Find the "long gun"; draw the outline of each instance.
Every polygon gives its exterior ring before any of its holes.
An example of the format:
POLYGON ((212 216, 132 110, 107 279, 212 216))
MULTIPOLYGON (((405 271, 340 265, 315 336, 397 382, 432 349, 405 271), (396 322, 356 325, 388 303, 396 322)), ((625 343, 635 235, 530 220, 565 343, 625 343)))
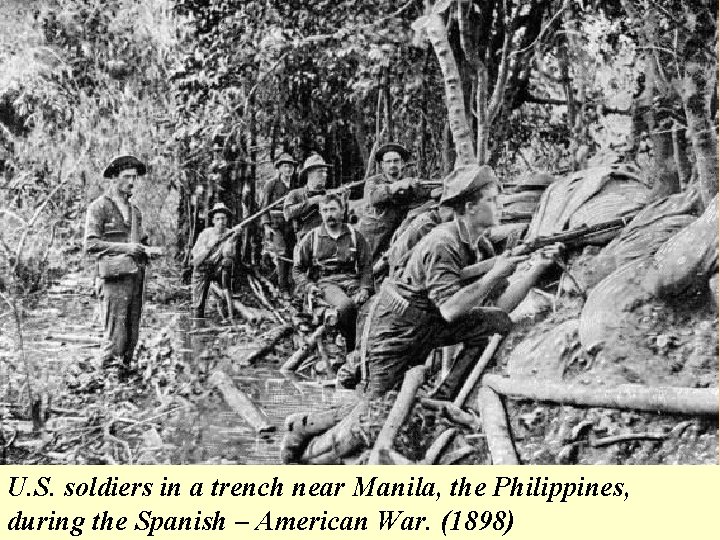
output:
MULTIPOLYGON (((591 237, 604 233, 622 229, 627 225, 634 216, 627 216, 591 226, 585 225, 569 231, 536 238, 528 242, 524 242, 513 248, 513 252, 520 254, 529 254, 539 249, 559 243, 563 243, 567 247, 573 247, 581 245, 591 237)), ((461 279, 465 280, 475 278, 485 274, 491 269, 495 261, 495 257, 463 268, 461 272, 461 279)))
MULTIPOLYGON (((246 227, 264 214, 277 207, 282 205, 285 201, 289 194, 264 207, 255 213, 245 219, 227 231, 211 245, 205 257, 200 261, 194 263, 199 264, 214 256, 219 247, 227 240, 238 235, 246 227)), ((325 194, 336 193, 341 193, 345 191, 364 184, 366 180, 359 180, 324 192, 325 194)))

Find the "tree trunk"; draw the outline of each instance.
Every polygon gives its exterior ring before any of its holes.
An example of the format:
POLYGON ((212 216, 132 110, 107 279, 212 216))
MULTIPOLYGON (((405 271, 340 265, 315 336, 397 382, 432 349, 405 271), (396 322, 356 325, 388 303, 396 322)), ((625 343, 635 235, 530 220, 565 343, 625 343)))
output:
POLYGON ((369 156, 369 151, 367 147, 367 134, 365 128, 365 121, 363 112, 362 101, 360 97, 356 96, 354 104, 354 127, 353 134, 362 159, 363 170, 367 167, 369 156))
POLYGON ((395 141, 395 136, 392 109, 392 98, 390 84, 390 68, 386 67, 384 71, 383 83, 384 105, 385 129, 387 133, 388 141, 395 141))
POLYGON ((480 63, 478 68, 476 101, 477 123, 477 163, 481 165, 486 164, 488 160, 488 141, 490 129, 489 128, 487 114, 487 102, 488 80, 487 68, 484 63, 480 63))
POLYGON ((638 384, 629 384, 618 386, 587 386, 563 382, 544 381, 541 385, 535 380, 523 378, 506 378, 498 375, 490 374, 483 377, 483 384, 497 392, 511 397, 569 405, 649 411, 650 412, 673 413, 693 415, 705 415, 718 417, 718 389, 714 388, 651 387, 638 384))
POLYGON ((443 74, 446 94, 446 103, 450 129, 453 137, 456 154, 456 166, 476 163, 473 140, 473 135, 465 111, 465 102, 459 70, 451 49, 446 30, 442 17, 436 14, 431 14, 428 18, 426 29, 443 74))
POLYGON ((694 66, 688 66, 688 72, 682 83, 684 88, 681 94, 687 122, 687 131, 694 153, 697 173, 703 205, 707 206, 718 191, 718 179, 717 149, 713 141, 712 132, 716 127, 705 115, 704 99, 707 89, 705 79, 705 70, 702 65, 698 64, 694 66))
POLYGON ((488 387, 481 387, 478 394, 478 406, 482 420, 482 424, 493 465, 515 465, 519 463, 507 419, 506 411, 498 394, 488 387))

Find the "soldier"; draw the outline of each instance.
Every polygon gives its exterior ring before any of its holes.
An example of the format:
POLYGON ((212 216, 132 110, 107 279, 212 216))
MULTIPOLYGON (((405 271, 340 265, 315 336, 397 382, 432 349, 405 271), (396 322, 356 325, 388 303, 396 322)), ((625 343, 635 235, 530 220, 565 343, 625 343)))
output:
POLYGON ((193 266, 192 281, 192 317, 200 319, 204 318, 205 305, 211 282, 215 279, 226 293, 228 315, 232 318, 232 289, 233 267, 236 252, 234 239, 230 239, 224 242, 221 248, 212 253, 212 248, 227 230, 232 213, 223 203, 216 203, 207 216, 214 226, 205 228, 199 235, 192 249, 192 262, 193 266))
POLYGON ((308 177, 306 186, 292 190, 288 195, 284 205, 284 216, 286 220, 292 222, 298 244, 308 232, 323 223, 319 212, 319 204, 323 197, 327 178, 327 169, 330 167, 319 154, 312 154, 305 162, 299 175, 308 177))
MULTIPOLYGON (((278 276, 278 286, 284 296, 289 295, 291 288, 290 283, 291 259, 294 246, 294 233, 291 223, 285 219, 282 209, 273 209, 269 212, 264 214, 261 219, 266 240, 273 246, 278 276)), ((288 154, 283 152, 275 162, 275 167, 278 172, 277 176, 265 185, 261 206, 265 207, 287 195, 290 191, 290 185, 295 168, 297 162, 288 154)))
POLYGON ((398 277, 386 280, 373 301, 367 323, 367 346, 363 364, 364 380, 360 386, 363 394, 354 408, 305 416, 294 415, 288 418, 282 458, 288 461, 328 462, 363 445, 364 436, 359 427, 360 420, 370 409, 372 401, 397 385, 411 366, 423 363, 431 350, 437 347, 462 343, 463 347, 448 375, 436 392, 437 397, 448 398, 477 359, 489 336, 495 333, 506 334, 512 326, 508 314, 523 298, 538 278, 552 263, 551 259, 532 258, 528 269, 509 284, 506 279, 525 256, 499 255, 489 273, 469 284, 462 283, 460 272, 463 268, 493 254, 493 248, 485 235, 488 228, 499 223, 498 182, 491 167, 466 166, 457 169, 446 179, 441 204, 453 208, 454 220, 437 226, 414 248, 407 264, 398 277), (323 434, 314 439, 303 451, 303 444, 309 437, 323 434), (495 307, 487 307, 494 300, 495 307))
POLYGON ((387 248, 393 233, 403 220, 409 206, 426 194, 419 184, 418 180, 414 178, 403 179, 403 167, 409 156, 409 152, 402 146, 396 143, 389 143, 380 147, 374 157, 381 165, 382 173, 368 178, 365 185, 363 204, 363 212, 358 225, 358 229, 366 238, 370 245, 373 262, 377 261, 381 255, 387 248))
POLYGON ((130 372, 133 352, 138 340, 139 327, 144 297, 145 267, 148 261, 148 254, 145 247, 146 241, 142 227, 142 216, 140 210, 130 202, 137 178, 146 174, 146 165, 135 156, 125 155, 114 158, 105 169, 102 177, 108 179, 109 188, 107 193, 94 200, 87 209, 84 240, 86 253, 97 256, 96 274, 100 281, 100 293, 103 308, 105 345, 102 354, 102 365, 111 377, 125 379, 130 372))
POLYGON ((453 220, 453 211, 448 207, 439 205, 437 200, 442 195, 442 189, 433 190, 432 196, 435 200, 409 213, 406 221, 397 230, 393 237, 390 247, 385 255, 389 269, 389 275, 393 276, 405 266, 415 245, 438 225, 453 220), (411 219, 410 214, 414 214, 411 219))
POLYGON ((336 194, 329 194, 324 196, 319 205, 323 223, 314 229, 301 240, 294 254, 293 275, 299 294, 317 294, 329 304, 337 309, 338 327, 346 340, 348 350, 354 349, 357 309, 369 298, 372 287, 371 267, 368 244, 362 235, 351 226, 343 223, 344 208, 342 198, 336 194))

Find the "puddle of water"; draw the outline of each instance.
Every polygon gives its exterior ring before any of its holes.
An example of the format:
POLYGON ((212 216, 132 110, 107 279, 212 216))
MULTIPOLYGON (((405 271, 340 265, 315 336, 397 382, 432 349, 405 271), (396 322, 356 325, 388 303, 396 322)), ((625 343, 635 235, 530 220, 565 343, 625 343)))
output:
MULTIPOLYGON (((276 368, 266 364, 257 366, 233 368, 232 380, 237 388, 265 413, 270 424, 275 426, 275 431, 259 435, 243 417, 229 410, 219 393, 212 393, 207 400, 196 402, 198 410, 191 415, 179 417, 176 421, 177 439, 182 439, 172 459, 173 463, 229 462, 240 464, 278 464, 285 417, 298 411, 320 411, 332 406, 344 403, 351 399, 354 392, 321 385, 314 380, 284 375, 276 368)), ((185 340, 184 352, 186 360, 197 362, 202 353, 206 363, 211 364, 216 362, 216 355, 205 352, 215 347, 226 350, 233 338, 208 335, 194 335, 184 332, 185 340)))

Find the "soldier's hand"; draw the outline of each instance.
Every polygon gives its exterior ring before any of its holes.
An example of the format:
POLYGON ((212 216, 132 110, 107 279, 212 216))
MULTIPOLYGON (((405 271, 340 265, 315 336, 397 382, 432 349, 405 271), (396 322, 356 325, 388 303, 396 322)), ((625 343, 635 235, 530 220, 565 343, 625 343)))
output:
POLYGON ((407 183, 407 189, 412 190, 418 190, 418 189, 420 185, 420 180, 416 177, 411 177, 413 178, 408 178, 405 180, 407 183))
POLYGON ((558 243, 545 247, 533 253, 531 259, 531 264, 537 268, 539 267, 544 269, 548 268, 554 264, 556 259, 559 255, 564 246, 560 243, 558 243))
POLYGON ((147 253, 144 246, 142 244, 135 242, 131 242, 123 244, 123 249, 124 253, 136 259, 147 258, 147 253))
POLYGON ((235 246, 233 241, 226 241, 222 247, 222 257, 229 259, 233 259, 235 255, 235 246))
POLYGON ((491 270, 493 274, 499 277, 506 277, 512 274, 515 270, 518 264, 527 260, 529 256, 525 255, 514 255, 505 253, 496 257, 496 260, 491 270))
POLYGON ((319 195, 314 195, 308 199, 308 204, 313 205, 319 205, 322 200, 323 200, 324 196, 325 195, 317 194, 319 195))
POLYGON ((368 289, 362 289, 356 293, 353 297, 353 301, 357 307, 358 307, 365 303, 368 299, 370 295, 368 289))
POLYGON ((313 298, 318 297, 320 293, 320 290, 316 285, 312 284, 307 286, 306 290, 306 294, 308 298, 313 298))

